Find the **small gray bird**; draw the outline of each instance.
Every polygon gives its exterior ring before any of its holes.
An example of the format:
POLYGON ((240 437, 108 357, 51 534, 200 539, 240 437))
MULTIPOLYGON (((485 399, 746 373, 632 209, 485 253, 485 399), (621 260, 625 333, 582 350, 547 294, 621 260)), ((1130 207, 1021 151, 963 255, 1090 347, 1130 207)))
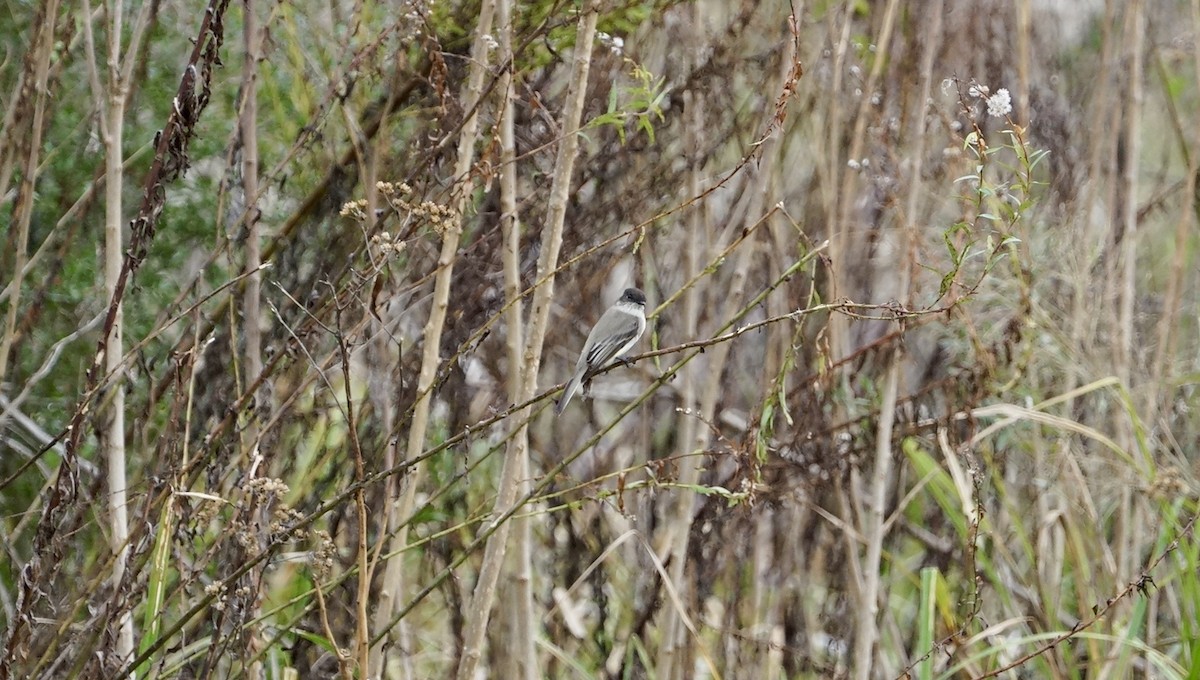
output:
POLYGON ((589 380, 593 374, 628 352, 639 339, 646 327, 645 308, 646 297, 638 288, 627 288, 619 300, 604 313, 590 332, 577 362, 574 375, 568 383, 555 409, 556 414, 561 414, 581 384, 589 380))

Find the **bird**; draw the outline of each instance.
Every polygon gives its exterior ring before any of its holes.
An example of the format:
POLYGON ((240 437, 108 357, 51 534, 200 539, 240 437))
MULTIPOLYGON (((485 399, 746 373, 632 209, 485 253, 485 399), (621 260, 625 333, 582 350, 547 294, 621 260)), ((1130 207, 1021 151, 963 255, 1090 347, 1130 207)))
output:
POLYGON ((589 333, 576 364, 575 370, 555 408, 556 415, 561 414, 581 384, 589 380, 593 374, 627 353, 639 339, 646 327, 645 308, 646 297, 639 288, 626 288, 617 302, 607 309, 589 333))

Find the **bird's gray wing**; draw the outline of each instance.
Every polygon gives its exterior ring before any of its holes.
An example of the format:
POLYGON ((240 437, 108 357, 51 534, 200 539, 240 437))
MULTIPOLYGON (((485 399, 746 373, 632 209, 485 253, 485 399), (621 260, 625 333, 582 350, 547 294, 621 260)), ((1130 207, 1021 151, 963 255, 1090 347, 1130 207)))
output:
MULTIPOLYGON (((616 329, 616 333, 608 333, 605 337, 596 339, 586 351, 584 357, 586 365, 591 370, 599 369, 608 365, 625 345, 638 336, 640 328, 637 318, 631 315, 617 311, 612 313, 620 316, 610 320, 610 326, 616 329)), ((604 325, 605 318, 597 326, 598 330, 604 325)))

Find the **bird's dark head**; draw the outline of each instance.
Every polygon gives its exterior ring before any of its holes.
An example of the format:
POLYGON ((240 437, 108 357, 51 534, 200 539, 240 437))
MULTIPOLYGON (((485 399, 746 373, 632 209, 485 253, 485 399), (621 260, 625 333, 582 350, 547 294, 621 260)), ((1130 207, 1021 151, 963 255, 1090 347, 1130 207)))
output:
POLYGON ((621 302, 626 302, 645 306, 646 298, 644 294, 640 289, 634 288, 626 288, 620 299, 621 302))

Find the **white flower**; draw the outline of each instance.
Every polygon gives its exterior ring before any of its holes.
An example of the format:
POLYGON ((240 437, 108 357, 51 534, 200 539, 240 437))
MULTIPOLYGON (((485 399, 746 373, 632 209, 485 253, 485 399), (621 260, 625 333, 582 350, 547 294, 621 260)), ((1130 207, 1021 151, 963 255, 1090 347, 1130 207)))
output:
POLYGON ((498 48, 498 43, 492 35, 488 34, 481 35, 482 42, 486 45, 487 49, 493 50, 498 48))
POLYGON ((990 87, 976 83, 970 86, 968 90, 968 95, 973 98, 982 98, 987 96, 990 92, 990 87))
POLYGON ((1009 91, 1005 88, 1000 88, 992 95, 987 99, 988 114, 994 117, 1002 117, 1008 114, 1012 111, 1011 99, 1009 91))
POLYGON ((598 41, 609 48, 614 55, 621 55, 623 51, 624 43, 623 37, 613 36, 604 32, 597 32, 596 36, 598 41))

